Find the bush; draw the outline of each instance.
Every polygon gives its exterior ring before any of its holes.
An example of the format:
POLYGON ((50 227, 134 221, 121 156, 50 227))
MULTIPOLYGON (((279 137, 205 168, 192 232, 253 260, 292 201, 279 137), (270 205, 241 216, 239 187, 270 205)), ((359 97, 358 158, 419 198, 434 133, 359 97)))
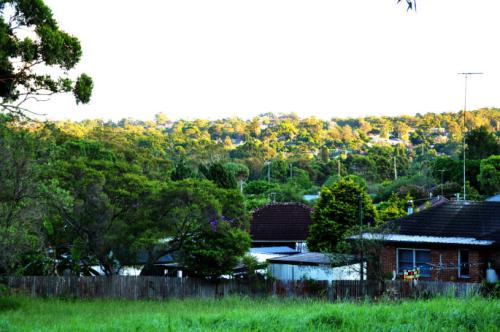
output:
POLYGON ((492 298, 500 298, 500 281, 498 281, 494 283, 489 283, 485 281, 483 281, 481 285, 480 292, 483 297, 492 298))

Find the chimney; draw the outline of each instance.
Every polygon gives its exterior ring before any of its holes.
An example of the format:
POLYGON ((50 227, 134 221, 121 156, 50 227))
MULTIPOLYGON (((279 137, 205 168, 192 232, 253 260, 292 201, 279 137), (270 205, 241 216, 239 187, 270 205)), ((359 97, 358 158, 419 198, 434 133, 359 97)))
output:
POLYGON ((413 214, 413 202, 411 199, 409 202, 408 200, 407 210, 407 214, 409 215, 413 214))

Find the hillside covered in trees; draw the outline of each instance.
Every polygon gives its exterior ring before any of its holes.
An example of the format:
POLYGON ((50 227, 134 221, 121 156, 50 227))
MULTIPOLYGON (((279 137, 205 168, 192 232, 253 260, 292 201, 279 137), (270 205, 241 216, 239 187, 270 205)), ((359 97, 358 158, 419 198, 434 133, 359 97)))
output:
MULTIPOLYGON (((428 192, 440 184, 442 173, 447 195, 458 193, 462 182, 460 161, 462 157, 463 112, 393 117, 371 117, 352 119, 332 118, 329 122, 312 117, 300 119, 296 114, 264 114, 249 120, 234 118, 211 121, 201 119, 169 121, 166 114, 157 114, 155 121, 142 121, 131 119, 124 119, 116 123, 91 120, 80 122, 59 122, 54 124, 53 139, 62 140, 79 140, 98 145, 111 151, 116 157, 141 166, 144 175, 159 180, 177 180, 191 177, 210 178, 207 172, 209 166, 218 163, 232 174, 240 189, 250 197, 259 196, 262 200, 269 199, 270 192, 276 192, 271 198, 280 201, 299 200, 302 193, 316 193, 321 185, 337 176, 355 175, 363 178, 367 183, 370 194, 381 199, 387 198, 384 188, 392 181, 417 185, 428 192)), ((473 194, 490 194, 498 190, 479 182, 480 160, 499 153, 498 140, 500 129, 500 109, 482 109, 466 113, 466 127, 469 134, 467 139, 468 179, 473 194)))
MULTIPOLYGON (((0 248, 10 248, 0 253, 0 273, 51 274, 67 270, 88 275, 90 266, 99 265, 107 275, 115 274, 125 264, 133 264, 138 251, 147 251, 146 272, 160 256, 180 253, 178 260, 192 267, 191 274, 217 277, 238 261, 224 262, 221 257, 233 258, 243 255, 249 244, 247 230, 251 210, 270 202, 291 201, 315 204, 314 198, 324 186, 333 187, 341 178, 355 184, 356 191, 369 193, 366 199, 374 202, 373 219, 382 221, 397 218, 405 214, 407 202, 412 199, 416 206, 425 205, 431 195, 453 197, 462 192, 462 112, 411 116, 321 120, 316 118, 301 118, 293 114, 264 114, 249 120, 234 118, 211 121, 201 119, 170 121, 165 114, 158 114, 153 122, 125 119, 115 123, 95 120, 42 123, 23 119, 12 114, 0 117, 0 248), (220 249, 215 252, 199 247, 200 242, 220 249), (224 247, 216 244, 223 238, 224 247), (189 248, 189 255, 181 255, 189 248)), ((480 200, 499 191, 500 158, 499 131, 500 109, 482 109, 466 113, 467 199, 480 200)))

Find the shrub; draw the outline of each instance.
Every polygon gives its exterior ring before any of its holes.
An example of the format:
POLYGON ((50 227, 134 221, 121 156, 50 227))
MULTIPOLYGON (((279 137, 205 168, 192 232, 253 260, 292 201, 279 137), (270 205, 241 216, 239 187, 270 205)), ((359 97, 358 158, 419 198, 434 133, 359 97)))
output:
POLYGON ((480 288, 480 292, 483 297, 494 298, 500 298, 500 281, 498 281, 494 283, 489 283, 485 281, 483 281, 480 288))

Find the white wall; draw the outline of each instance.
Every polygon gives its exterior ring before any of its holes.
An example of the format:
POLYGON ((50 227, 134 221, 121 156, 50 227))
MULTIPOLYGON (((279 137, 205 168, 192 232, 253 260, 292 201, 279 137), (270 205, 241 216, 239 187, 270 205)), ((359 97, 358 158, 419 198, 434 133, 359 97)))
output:
MULTIPOLYGON (((359 280, 360 270, 360 263, 339 267, 332 268, 327 266, 311 266, 287 264, 274 264, 272 263, 268 266, 272 276, 277 279, 286 281, 291 280, 311 279, 314 280, 326 280, 330 281, 337 280, 359 280)), ((364 277, 366 280, 366 262, 364 265, 364 277)))

